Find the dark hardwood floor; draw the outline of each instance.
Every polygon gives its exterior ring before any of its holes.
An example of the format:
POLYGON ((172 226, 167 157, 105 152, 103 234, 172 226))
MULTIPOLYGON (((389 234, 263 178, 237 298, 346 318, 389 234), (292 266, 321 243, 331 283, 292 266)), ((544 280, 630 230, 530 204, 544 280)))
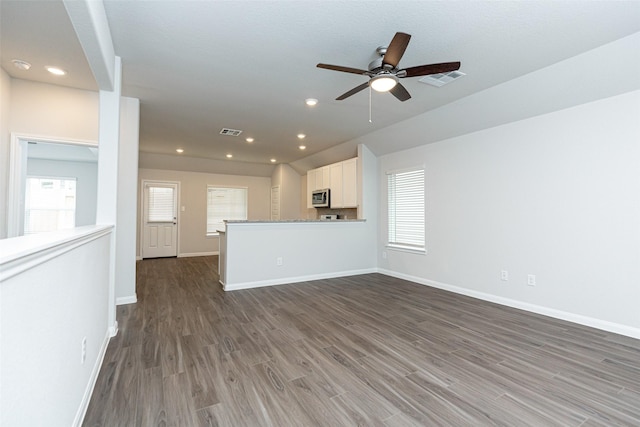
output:
POLYGON ((640 341, 375 274, 224 293, 217 281, 217 257, 191 258, 146 260, 138 262, 137 303, 118 307, 119 333, 110 343, 83 425, 88 426, 467 426, 492 425, 515 426, 640 426, 640 341))

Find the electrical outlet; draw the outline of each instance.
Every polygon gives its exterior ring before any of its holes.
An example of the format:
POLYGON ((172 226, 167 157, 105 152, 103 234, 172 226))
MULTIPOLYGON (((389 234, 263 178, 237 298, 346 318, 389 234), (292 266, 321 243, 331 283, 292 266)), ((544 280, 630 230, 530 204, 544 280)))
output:
POLYGON ((386 251, 382 251, 382 257, 383 259, 387 259, 387 253, 386 251))
POLYGON ((536 284, 536 276, 532 274, 529 274, 527 277, 527 285, 530 286, 535 286, 536 284))
POLYGON ((84 364, 86 360, 87 342, 87 338, 85 337, 84 336, 82 340, 81 351, 81 364, 84 364))
POLYGON ((506 270, 501 270, 501 274, 500 277, 502 281, 508 281, 508 271, 506 270))
POLYGON ((281 257, 277 257, 276 261, 276 265, 278 266, 282 266, 283 264, 283 258, 281 257))

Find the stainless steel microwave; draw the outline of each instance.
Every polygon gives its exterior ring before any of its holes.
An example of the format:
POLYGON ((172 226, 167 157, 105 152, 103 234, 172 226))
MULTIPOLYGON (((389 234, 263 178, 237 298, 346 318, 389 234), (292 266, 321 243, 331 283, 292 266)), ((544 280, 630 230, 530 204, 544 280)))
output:
POLYGON ((314 190, 312 193, 312 205, 314 208, 325 207, 330 207, 330 191, 327 187, 327 189, 314 190))

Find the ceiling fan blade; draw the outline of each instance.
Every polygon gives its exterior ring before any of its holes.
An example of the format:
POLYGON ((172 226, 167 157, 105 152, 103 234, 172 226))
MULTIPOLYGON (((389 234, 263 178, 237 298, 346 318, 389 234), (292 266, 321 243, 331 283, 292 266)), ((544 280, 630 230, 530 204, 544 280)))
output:
POLYGON ((368 82, 366 82, 348 91, 340 96, 335 99, 337 100, 343 100, 361 91, 369 86, 368 82))
POLYGON ((448 63, 444 63, 425 65, 410 67, 406 69, 400 70, 399 74, 403 71, 407 74, 401 77, 411 77, 429 75, 433 74, 444 73, 457 70, 460 68, 460 62, 450 62, 448 63))
POLYGON ((411 35, 401 32, 397 32, 389 45, 385 54, 383 58, 383 65, 390 65, 394 68, 396 68, 407 47, 411 37, 411 35))
POLYGON ((403 102, 411 98, 411 96, 404 86, 402 84, 398 83, 390 90, 391 94, 393 95, 399 100, 403 102))
POLYGON ((367 75, 369 72, 366 70, 357 69, 348 67, 332 65, 328 64, 319 63, 316 67, 326 69, 337 71, 350 73, 363 75, 367 75))

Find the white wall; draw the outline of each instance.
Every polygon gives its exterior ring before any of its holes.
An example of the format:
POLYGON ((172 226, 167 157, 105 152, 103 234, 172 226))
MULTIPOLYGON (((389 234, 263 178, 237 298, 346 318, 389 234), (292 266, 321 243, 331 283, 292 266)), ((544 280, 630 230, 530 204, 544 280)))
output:
POLYGON ((10 132, 32 135, 54 137, 58 139, 71 139, 87 141, 98 141, 99 94, 95 92, 68 88, 59 86, 16 79, 11 79, 11 95, 10 132))
MULTIPOLYGON (((380 157, 379 179, 380 207, 378 265, 385 272, 417 281, 630 335, 640 337, 640 205, 640 90, 560 111, 380 157), (426 256, 386 249, 386 171, 420 165, 425 164, 426 196, 426 256), (526 285, 528 274, 536 274, 537 286, 526 285), (509 271, 509 279, 506 283, 499 279, 502 268, 509 271)), ((417 133, 396 134, 396 138, 420 138, 417 133)))
POLYGON ((0 240, 0 379, 0 426, 65 426, 78 425, 84 413, 108 343, 109 331, 107 319, 109 251, 111 227, 89 226, 70 230, 0 240), (86 360, 82 362, 82 339, 86 337, 86 360))
POLYGON ((30 158, 27 163, 27 175, 49 177, 63 177, 76 179, 76 226, 93 225, 96 221, 96 203, 97 181, 97 163, 87 162, 50 160, 30 158))
POLYGON ((371 256, 374 252, 365 248, 374 248, 375 236, 366 222, 347 221, 299 222, 256 223, 233 223, 227 224, 226 238, 227 242, 226 265, 226 279, 224 287, 225 291, 256 287, 367 273, 375 271, 375 258, 371 256), (277 258, 282 258, 282 265, 277 264, 277 258))
POLYGON ((139 110, 140 104, 138 99, 125 97, 120 98, 120 132, 118 156, 118 173, 117 220, 116 259, 115 274, 116 278, 115 289, 116 303, 121 304, 136 302, 136 237, 137 229, 136 225, 138 204, 137 197, 138 186, 133 183, 137 183, 139 134, 139 110))
MULTIPOLYGON (((217 253, 219 245, 217 236, 206 237, 206 213, 207 185, 247 187, 249 192, 248 197, 248 218, 253 220, 270 219, 270 195, 271 181, 270 177, 260 177, 166 170, 144 169, 139 169, 139 188, 143 180, 171 181, 180 182, 180 206, 184 206, 185 212, 179 212, 178 246, 179 256, 201 255, 217 253)), ((142 226, 141 205, 141 198, 142 194, 139 190, 138 203, 138 250, 137 255, 141 257, 140 242, 140 231, 142 226)))
POLYGON ((11 79, 4 69, 0 68, 0 239, 7 238, 7 209, 6 209, 8 197, 8 180, 10 136, 10 111, 11 89, 11 79))

